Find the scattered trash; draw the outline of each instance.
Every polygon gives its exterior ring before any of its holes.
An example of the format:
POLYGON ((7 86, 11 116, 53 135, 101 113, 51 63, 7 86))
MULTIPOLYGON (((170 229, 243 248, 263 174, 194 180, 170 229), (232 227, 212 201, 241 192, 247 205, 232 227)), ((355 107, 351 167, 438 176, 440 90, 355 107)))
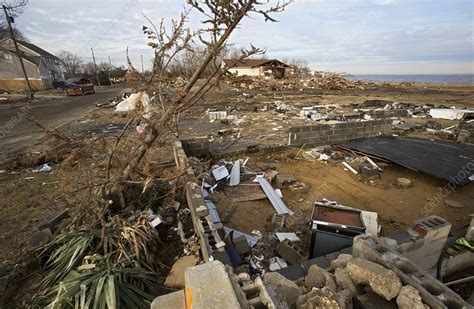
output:
POLYGON ((233 165, 232 168, 230 176, 229 186, 237 186, 240 182, 240 161, 238 160, 236 160, 233 165))
POLYGON ((209 120, 211 121, 227 119, 227 112, 225 111, 210 111, 208 112, 209 116, 209 120))
POLYGON ((161 216, 158 216, 158 217, 151 221, 150 224, 151 226, 155 228, 156 227, 160 224, 163 223, 163 218, 162 220, 161 216))
POLYGON ((312 215, 311 232, 310 258, 314 258, 328 254, 345 248, 351 246, 353 237, 367 233, 377 236, 380 228, 377 221, 377 213, 363 211, 342 205, 334 201, 324 200, 315 201, 312 215))
POLYGON ((51 166, 50 166, 46 163, 42 165, 38 168, 33 170, 33 172, 50 172, 52 170, 51 166))
POLYGON ((274 257, 269 260, 270 262, 269 269, 270 271, 274 271, 288 267, 287 263, 286 262, 283 258, 278 257, 274 257))
POLYGON ((263 177, 259 177, 258 180, 263 190, 272 204, 278 214, 288 214, 292 215, 294 211, 289 210, 284 203, 275 191, 269 182, 263 177))
POLYGON ((284 241, 286 239, 290 241, 291 242, 299 242, 302 240, 294 233, 275 233, 276 236, 280 242, 284 241))
POLYGON ((229 175, 229 173, 226 167, 224 166, 220 166, 212 170, 212 174, 213 174, 215 179, 218 181, 228 177, 229 175))
POLYGON ((350 171, 354 174, 357 174, 355 175, 359 174, 356 170, 351 167, 348 163, 344 162, 341 163, 350 171))

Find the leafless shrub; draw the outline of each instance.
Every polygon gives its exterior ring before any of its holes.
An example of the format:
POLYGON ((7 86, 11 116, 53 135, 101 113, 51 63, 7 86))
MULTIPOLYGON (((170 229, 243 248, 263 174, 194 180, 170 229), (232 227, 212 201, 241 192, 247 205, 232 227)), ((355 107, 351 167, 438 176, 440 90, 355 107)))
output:
MULTIPOLYGON (((154 112, 146 121, 148 129, 139 147, 136 147, 128 158, 127 163, 121 172, 119 178, 128 181, 148 151, 157 140, 162 144, 169 135, 175 133, 170 130, 174 125, 179 114, 198 102, 215 86, 221 76, 228 68, 221 68, 219 57, 222 53, 229 37, 245 16, 252 14, 262 15, 266 21, 275 21, 271 14, 283 11, 291 1, 278 2, 274 4, 253 0, 229 1, 204 1, 188 0, 188 8, 181 15, 180 20, 172 20, 170 31, 166 28, 163 20, 156 27, 150 20, 151 26, 144 26, 143 31, 149 41, 148 45, 154 49, 155 59, 151 77, 138 90, 147 90, 156 85, 158 101, 161 109, 154 112), (193 71, 184 85, 173 90, 170 95, 165 96, 165 88, 168 77, 170 66, 181 57, 191 56, 197 49, 202 51, 201 61, 193 71), (191 31, 187 26, 188 15, 192 12, 199 12, 203 18, 202 23, 203 27, 196 31, 191 31), (198 79, 205 77, 204 83, 197 84, 198 79)), ((242 50, 240 57, 242 59, 252 55, 262 53, 262 49, 252 46, 247 50, 242 50)), ((107 188, 105 196, 115 201, 120 188, 115 185, 107 188)), ((129 74, 137 80, 145 80, 131 64, 129 74)))
POLYGON ((66 73, 71 76, 76 74, 79 73, 82 63, 80 59, 77 55, 65 50, 62 50, 58 52, 57 56, 61 61, 64 67, 66 73))

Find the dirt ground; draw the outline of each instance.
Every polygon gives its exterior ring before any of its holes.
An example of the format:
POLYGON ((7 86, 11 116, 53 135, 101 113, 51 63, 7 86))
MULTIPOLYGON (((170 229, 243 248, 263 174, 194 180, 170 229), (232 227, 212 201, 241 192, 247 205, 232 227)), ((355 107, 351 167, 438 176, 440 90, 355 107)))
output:
MULTIPOLYGON (((234 127, 234 124, 210 123, 206 112, 209 108, 228 109, 229 113, 245 120, 240 126, 243 131, 242 137, 234 147, 241 147, 252 143, 267 144, 285 144, 287 136, 286 131, 289 125, 305 123, 300 119, 293 119, 292 115, 277 116, 271 111, 255 111, 255 107, 259 108, 278 100, 290 105, 319 104, 323 105, 359 103, 369 99, 380 99, 405 102, 463 107, 474 107, 474 90, 472 85, 456 84, 379 84, 368 89, 322 90, 314 89, 275 91, 260 91, 256 89, 232 89, 231 85, 222 82, 221 88, 212 92, 198 105, 183 114, 180 119, 180 138, 215 133, 218 129, 234 127), (244 92, 254 94, 252 98, 241 97, 244 92)), ((422 216, 421 209, 436 194, 443 183, 432 178, 395 165, 386 168, 380 180, 375 181, 375 185, 362 183, 338 166, 300 160, 291 160, 284 157, 275 165, 280 172, 288 172, 311 187, 309 195, 288 200, 288 191, 283 189, 284 199, 290 207, 301 207, 310 214, 313 199, 326 197, 352 207, 376 211, 380 214, 384 233, 400 227, 409 225, 413 220, 422 216), (396 177, 405 177, 414 180, 413 188, 401 190, 390 185, 396 177)), ((58 165, 68 154, 49 153, 59 144, 55 139, 43 137, 43 142, 24 149, 13 157, 8 157, 0 166, 1 193, 3 197, 0 203, 2 214, 0 221, 0 246, 5 249, 0 253, 0 261, 10 260, 28 248, 28 240, 38 224, 64 206, 59 199, 61 184, 73 175, 58 170, 58 165), (51 173, 32 173, 31 169, 47 161, 54 167, 51 173)), ((97 108, 58 130, 72 138, 80 140, 110 138, 117 136, 128 118, 113 113, 112 109, 97 108)), ((269 203, 264 200, 255 202, 240 202, 229 226, 240 227, 243 231, 250 232, 257 226, 264 229, 273 211, 269 203), (257 209, 258 216, 253 215, 257 209)), ((432 212, 451 221, 455 227, 461 227, 469 221, 468 214, 473 212, 474 188, 470 184, 452 194, 452 199, 457 199, 464 204, 464 208, 454 209, 441 205, 432 212)), ((260 158, 255 162, 249 161, 257 168, 266 158, 260 158)), ((449 120, 442 125, 450 125, 449 120)), ((225 203, 217 203, 219 208, 225 203)))
MULTIPOLYGON (((270 165, 279 172, 295 175, 296 181, 307 184, 310 192, 302 194, 294 194, 288 189, 282 189, 283 200, 291 210, 301 209, 309 221, 313 205, 313 201, 324 198, 335 201, 347 206, 363 210, 377 212, 379 216, 379 223, 382 227, 381 234, 385 236, 395 231, 406 228, 411 225, 413 221, 429 215, 437 215, 451 222, 453 232, 459 229, 465 229, 472 219, 469 215, 474 213, 474 185, 470 184, 449 195, 449 199, 456 200, 462 204, 464 208, 451 208, 440 202, 430 213, 423 212, 423 207, 438 194, 441 187, 447 185, 445 181, 433 179, 433 178, 397 165, 388 165, 378 162, 380 166, 384 166, 381 177, 371 182, 361 180, 350 172, 344 170, 342 164, 331 165, 320 162, 313 162, 302 159, 298 160, 290 158, 289 153, 272 155, 267 158, 250 158, 249 167, 257 171, 264 169, 270 165), (413 186, 406 189, 400 189, 392 184, 399 176, 412 180, 413 186), (265 163, 271 158, 271 164, 265 163)), ((275 211, 268 200, 234 202, 221 191, 215 195, 218 201, 217 206, 218 211, 221 215, 227 207, 234 206, 236 210, 227 226, 249 233, 255 229, 265 232, 270 231, 270 219, 275 211)))

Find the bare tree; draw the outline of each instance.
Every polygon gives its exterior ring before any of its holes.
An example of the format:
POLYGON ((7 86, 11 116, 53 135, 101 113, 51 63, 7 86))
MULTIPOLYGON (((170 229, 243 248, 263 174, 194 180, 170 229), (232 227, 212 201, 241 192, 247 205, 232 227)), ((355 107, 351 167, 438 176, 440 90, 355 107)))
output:
POLYGON ((104 61, 104 62, 99 63, 98 66, 98 70, 101 71, 105 72, 109 72, 114 70, 114 66, 113 65, 109 63, 104 61))
MULTIPOLYGON (((147 80, 141 77, 146 83, 138 90, 147 90, 152 84, 156 84, 158 88, 158 99, 161 106, 161 110, 148 117, 148 130, 140 146, 133 150, 127 164, 122 170, 120 178, 124 180, 130 179, 135 170, 147 152, 157 139, 162 144, 166 136, 175 133, 172 129, 176 122, 179 114, 198 102, 215 86, 219 79, 228 68, 221 69, 220 65, 215 65, 217 57, 222 51, 229 37, 242 20, 245 17, 252 13, 262 15, 266 21, 275 21, 269 14, 283 11, 292 0, 287 0, 271 5, 269 0, 265 3, 258 0, 221 1, 195 0, 187 0, 187 4, 191 7, 183 13, 179 21, 172 21, 171 31, 167 31, 162 20, 157 28, 152 22, 151 27, 144 26, 143 30, 149 41, 148 45, 154 49, 155 55, 155 60, 151 77, 147 80), (169 66, 176 57, 187 50, 192 50, 194 41, 199 41, 204 48, 205 52, 199 64, 189 78, 185 85, 175 90, 173 95, 163 96, 169 66), (188 16, 191 11, 201 12, 203 28, 193 32, 186 27, 188 16), (204 72, 214 64, 214 68, 199 86, 195 85, 199 79, 203 77, 204 72)), ((115 201, 123 201, 121 188, 116 185, 104 186, 105 198, 115 201)), ((263 51, 251 45, 250 49, 242 51, 241 59, 263 51)), ((130 75, 137 80, 137 70, 131 66, 130 75)), ((108 181, 112 152, 109 158, 109 164, 106 177, 108 181)))
POLYGON ((82 74, 88 76, 92 76, 96 74, 96 72, 95 67, 93 62, 89 62, 81 64, 80 69, 82 74))
POLYGON ((296 75, 308 75, 311 71, 310 69, 307 61, 303 59, 291 59, 285 63, 293 67, 294 71, 296 75))
POLYGON ((70 52, 65 50, 60 50, 57 55, 59 59, 60 59, 67 74, 72 76, 79 73, 79 69, 81 68, 82 62, 78 56, 70 52))
MULTIPOLYGON (((6 7, 8 13, 13 19, 12 21, 21 14, 28 3, 28 0, 13 0, 9 1, 0 1, 1 5, 6 7)), ((4 41, 12 37, 8 28, 7 21, 2 8, 0 15, 0 41, 4 41)), ((25 35, 18 30, 17 28, 13 28, 14 34, 16 39, 23 41, 28 41, 25 35)))

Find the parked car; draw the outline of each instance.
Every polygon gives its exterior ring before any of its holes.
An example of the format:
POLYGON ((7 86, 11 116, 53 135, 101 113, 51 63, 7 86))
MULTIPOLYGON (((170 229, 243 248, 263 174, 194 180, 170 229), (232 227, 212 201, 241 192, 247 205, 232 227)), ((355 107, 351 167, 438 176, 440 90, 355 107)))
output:
POLYGON ((70 78, 64 82, 63 88, 60 89, 66 89, 66 94, 69 96, 76 96, 81 95, 94 94, 95 92, 94 86, 91 82, 90 80, 83 78, 70 78))

